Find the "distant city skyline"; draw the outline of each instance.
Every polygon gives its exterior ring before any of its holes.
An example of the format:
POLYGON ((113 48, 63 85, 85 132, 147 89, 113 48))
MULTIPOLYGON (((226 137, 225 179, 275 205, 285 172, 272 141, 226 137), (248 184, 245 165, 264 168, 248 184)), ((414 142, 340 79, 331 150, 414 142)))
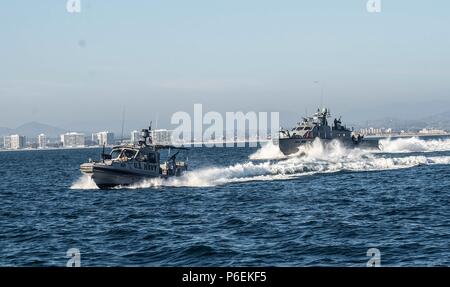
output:
MULTIPOLYGON (((350 116, 331 112, 333 117, 340 117, 342 116, 347 125, 357 128, 368 128, 370 127, 419 130, 423 128, 433 128, 450 129, 450 111, 445 104, 436 103, 435 105, 429 105, 425 104, 419 105, 423 113, 416 112, 416 117, 410 116, 408 118, 407 113, 412 113, 412 110, 405 111, 400 109, 397 114, 396 107, 391 107, 392 116, 381 117, 381 115, 377 118, 368 119, 356 122, 347 120, 350 116), (428 116, 420 116, 423 114, 428 116)), ((104 122, 93 122, 88 126, 62 126, 58 124, 35 122, 29 122, 15 127, 4 127, 0 126, 0 136, 15 134, 23 134, 29 136, 36 136, 43 132, 48 136, 49 134, 54 137, 67 132, 82 132, 87 134, 98 133, 104 131, 110 131, 120 138, 122 133, 121 127, 121 123, 117 123, 116 126, 106 123, 110 128, 103 126, 104 122)), ((146 127, 153 121, 153 129, 174 129, 177 125, 172 125, 166 120, 159 120, 159 126, 154 121, 144 119, 141 124, 133 124, 125 121, 123 133, 127 137, 133 130, 141 131, 139 130, 146 127)), ((316 109, 306 110, 302 113, 290 112, 280 114, 281 120, 281 126, 288 127, 299 121, 307 112, 310 116, 316 109)), ((204 124, 204 130, 210 125, 204 124)))
POLYGON ((450 109, 450 32, 450 2, 441 0, 431 2, 406 0, 383 1, 381 13, 368 13, 365 0, 335 1, 250 1, 83 1, 80 13, 67 13, 66 0, 50 1, 32 1, 18 0, 2 3, 0 33, 3 37, 0 53, 4 55, 0 69, 0 127, 15 128, 25 123, 35 121, 75 131, 110 130, 117 134, 122 128, 122 111, 125 106, 125 130, 130 131, 158 120, 160 127, 168 128, 171 115, 178 111, 192 112, 194 103, 202 103, 209 111, 278 111, 282 125, 291 124, 306 112, 311 113, 322 103, 331 109, 334 116, 342 115, 346 122, 358 122, 386 117, 409 119, 431 116, 450 109))

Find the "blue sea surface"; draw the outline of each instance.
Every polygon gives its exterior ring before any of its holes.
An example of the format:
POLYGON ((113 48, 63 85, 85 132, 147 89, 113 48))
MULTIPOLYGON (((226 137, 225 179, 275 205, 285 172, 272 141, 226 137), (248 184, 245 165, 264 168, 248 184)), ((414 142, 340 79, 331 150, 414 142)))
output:
POLYGON ((369 248, 378 248, 381 252, 381 266, 450 266, 450 151, 448 140, 428 142, 416 139, 392 144, 383 152, 352 151, 341 148, 319 149, 303 156, 283 158, 271 147, 265 151, 258 148, 193 148, 189 153, 189 172, 182 179, 149 181, 135 187, 100 190, 85 182, 79 170, 79 164, 99 157, 102 149, 45 150, 33 151, 0 152, 0 266, 66 266, 66 251, 71 248, 80 249, 82 266, 365 266, 370 258, 366 253, 369 248))

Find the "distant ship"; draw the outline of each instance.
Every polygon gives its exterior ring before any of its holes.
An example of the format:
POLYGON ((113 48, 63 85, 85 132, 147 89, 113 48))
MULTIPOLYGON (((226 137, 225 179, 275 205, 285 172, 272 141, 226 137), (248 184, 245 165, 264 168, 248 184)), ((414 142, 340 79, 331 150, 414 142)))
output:
POLYGON ((364 146, 362 147, 378 148, 378 140, 372 139, 369 140, 365 139, 363 135, 355 133, 342 124, 341 119, 334 119, 333 125, 329 127, 328 120, 331 115, 329 109, 323 108, 322 110, 318 109, 316 113, 311 117, 306 117, 291 130, 281 129, 279 135, 279 147, 282 153, 286 155, 297 153, 299 151, 299 147, 311 143, 318 138, 323 142, 338 140, 346 146, 351 147, 364 146))
POLYGON ((102 159, 99 161, 90 161, 81 165, 80 168, 81 172, 90 176, 97 186, 102 189, 135 184, 145 179, 154 178, 167 178, 173 176, 178 176, 187 170, 187 163, 182 161, 177 161, 176 157, 179 151, 172 155, 164 162, 160 164, 160 149, 186 149, 169 145, 163 145, 153 144, 152 139, 150 135, 151 127, 148 129, 143 129, 141 133, 142 140, 137 144, 125 144, 113 147, 110 154, 102 153, 102 159))

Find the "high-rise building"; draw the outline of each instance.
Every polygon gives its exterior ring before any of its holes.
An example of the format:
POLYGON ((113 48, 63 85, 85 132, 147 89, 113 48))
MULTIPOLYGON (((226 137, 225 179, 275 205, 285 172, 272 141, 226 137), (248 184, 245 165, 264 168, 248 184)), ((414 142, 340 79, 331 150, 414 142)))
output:
POLYGON ((92 133, 91 136, 91 141, 89 145, 97 145, 99 144, 98 139, 98 133, 92 133))
POLYGON ((24 136, 18 135, 16 134, 11 136, 11 149, 21 149, 25 147, 26 143, 26 137, 24 136))
POLYGON ((102 146, 105 145, 107 146, 114 145, 114 133, 107 131, 103 131, 105 132, 101 132, 97 133, 97 138, 98 144, 102 146))
POLYGON ((138 144, 138 143, 140 139, 140 135, 139 131, 135 130, 134 129, 131 133, 131 138, 130 142, 133 144, 138 144))
POLYGON ((4 136, 4 143, 3 148, 6 149, 11 149, 11 136, 4 136))
POLYGON ((158 144, 164 145, 168 145, 172 144, 172 138, 173 130, 159 129, 157 130, 152 130, 152 137, 153 143, 158 144))
POLYGON ((27 137, 16 134, 16 135, 5 136, 4 139, 4 148, 7 149, 21 149, 25 147, 26 142, 26 138, 27 137))
POLYGON ((84 147, 85 145, 85 135, 81 133, 71 132, 69 133, 68 133, 61 135, 62 143, 63 143, 63 147, 67 147, 71 148, 76 147, 84 147))
POLYGON ((43 149, 47 147, 47 138, 45 134, 41 134, 39 135, 38 136, 38 148, 43 149))

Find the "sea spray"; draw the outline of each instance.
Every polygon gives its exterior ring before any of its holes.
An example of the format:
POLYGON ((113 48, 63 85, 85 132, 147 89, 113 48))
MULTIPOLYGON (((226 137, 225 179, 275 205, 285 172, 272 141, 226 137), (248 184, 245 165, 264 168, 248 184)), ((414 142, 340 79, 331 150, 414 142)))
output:
MULTIPOLYGON (((167 179, 152 179, 144 181, 131 188, 142 188, 160 186, 176 186, 195 187, 214 186, 231 183, 241 182, 271 180, 280 180, 320 173, 333 173, 343 171, 349 171, 356 172, 390 170, 408 168, 421 165, 446 164, 450 164, 450 156, 438 156, 428 157, 424 155, 415 155, 399 157, 394 157, 386 155, 373 153, 368 150, 358 149, 348 149, 336 141, 324 146, 320 141, 315 141, 307 149, 306 147, 301 156, 290 156, 281 160, 268 160, 261 162, 251 160, 244 163, 240 163, 221 168, 219 167, 208 168, 191 171, 180 177, 167 179)), ((249 158, 255 158, 256 153, 249 158)))
POLYGON ((382 152, 398 153, 421 152, 450 151, 450 138, 442 139, 425 140, 415 137, 410 138, 386 139, 380 140, 380 148, 382 152))
POLYGON ((280 150, 277 144, 276 146, 272 141, 270 141, 264 144, 263 144, 261 148, 251 155, 248 157, 252 160, 262 160, 275 159, 279 159, 286 158, 286 157, 280 150))
POLYGON ((75 181, 70 188, 73 189, 98 189, 97 185, 95 183, 91 177, 83 174, 80 178, 75 181))

